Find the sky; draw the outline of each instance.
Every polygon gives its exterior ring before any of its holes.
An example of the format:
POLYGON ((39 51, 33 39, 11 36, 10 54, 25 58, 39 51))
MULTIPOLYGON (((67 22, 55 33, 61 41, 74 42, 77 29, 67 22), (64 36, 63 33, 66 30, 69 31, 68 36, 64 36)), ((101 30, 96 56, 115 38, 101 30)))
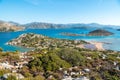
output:
POLYGON ((12 21, 17 22, 23 24, 33 22, 39 22, 56 23, 60 24, 77 23, 96 23, 103 24, 120 25, 120 0, 0 0, 0 20, 8 21, 12 21))

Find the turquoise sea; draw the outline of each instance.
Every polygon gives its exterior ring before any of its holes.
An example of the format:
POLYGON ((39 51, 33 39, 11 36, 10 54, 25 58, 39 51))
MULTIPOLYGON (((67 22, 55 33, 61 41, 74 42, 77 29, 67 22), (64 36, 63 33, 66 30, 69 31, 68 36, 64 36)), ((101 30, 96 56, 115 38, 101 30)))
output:
POLYGON ((13 51, 17 50, 22 52, 30 50, 31 49, 23 48, 25 47, 12 46, 6 45, 6 41, 7 42, 10 40, 15 38, 24 33, 32 33, 41 34, 49 37, 63 39, 79 40, 95 41, 106 42, 111 44, 104 44, 104 48, 107 49, 118 51, 120 51, 120 31, 118 31, 114 29, 107 29, 110 31, 114 33, 114 35, 105 37, 101 37, 97 36, 98 37, 94 36, 90 37, 91 36, 66 36, 60 35, 60 33, 65 32, 75 33, 79 34, 83 33, 87 34, 89 32, 93 30, 94 29, 88 29, 90 30, 86 29, 27 29, 29 30, 14 32, 0 32, 0 47, 4 49, 4 51, 13 51))

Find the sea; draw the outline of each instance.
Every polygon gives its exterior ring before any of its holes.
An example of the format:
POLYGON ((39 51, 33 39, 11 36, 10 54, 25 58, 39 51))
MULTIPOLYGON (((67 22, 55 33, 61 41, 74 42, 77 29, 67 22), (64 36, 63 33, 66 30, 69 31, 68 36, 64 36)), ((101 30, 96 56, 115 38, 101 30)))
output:
POLYGON ((92 41, 97 41, 106 43, 108 44, 104 44, 103 47, 108 50, 120 51, 120 31, 118 31, 115 29, 106 29, 109 31, 114 33, 114 35, 110 36, 69 36, 61 35, 61 33, 65 32, 79 34, 84 34, 82 33, 86 34, 95 29, 76 29, 68 28, 66 29, 28 29, 23 31, 11 32, 0 32, 0 47, 5 51, 18 51, 23 52, 31 50, 31 49, 23 47, 18 46, 14 46, 6 45, 7 42, 13 39, 18 37, 20 35, 24 33, 30 33, 41 34, 49 37, 61 39, 77 40, 81 40, 92 41))

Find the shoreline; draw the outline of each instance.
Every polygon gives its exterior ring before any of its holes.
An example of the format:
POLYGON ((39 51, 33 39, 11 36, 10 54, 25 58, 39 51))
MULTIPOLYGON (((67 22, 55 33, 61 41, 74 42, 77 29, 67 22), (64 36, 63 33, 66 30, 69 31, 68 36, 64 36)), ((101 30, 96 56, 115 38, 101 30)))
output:
POLYGON ((95 46, 97 50, 105 50, 103 47, 104 42, 103 44, 103 42, 93 41, 88 41, 89 43, 94 45, 95 46))
POLYGON ((76 47, 83 48, 87 49, 96 50, 104 51, 105 49, 103 47, 104 42, 103 44, 103 42, 93 41, 85 41, 89 43, 87 44, 81 44, 76 46, 76 47))

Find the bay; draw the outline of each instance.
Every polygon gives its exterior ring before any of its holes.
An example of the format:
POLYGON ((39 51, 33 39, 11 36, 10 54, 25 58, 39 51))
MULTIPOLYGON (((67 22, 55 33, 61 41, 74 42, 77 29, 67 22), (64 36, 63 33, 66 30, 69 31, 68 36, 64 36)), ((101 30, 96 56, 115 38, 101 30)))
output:
POLYGON ((4 51, 13 51, 17 50, 22 52, 32 50, 27 48, 16 46, 14 46, 6 45, 7 42, 15 38, 24 33, 30 33, 41 34, 49 37, 61 39, 65 39, 76 40, 81 40, 92 41, 96 41, 109 43, 111 44, 104 44, 103 48, 104 47, 106 49, 114 50, 116 51, 120 51, 120 31, 118 31, 114 29, 107 29, 110 31, 114 33, 114 35, 105 37, 95 36, 68 36, 60 35, 60 33, 65 32, 79 34, 84 34, 82 33, 86 34, 91 31, 95 29, 88 29, 90 30, 86 29, 70 29, 72 28, 68 29, 69 28, 65 29, 30 29, 22 31, 14 32, 0 32, 0 47, 4 49, 4 51))

